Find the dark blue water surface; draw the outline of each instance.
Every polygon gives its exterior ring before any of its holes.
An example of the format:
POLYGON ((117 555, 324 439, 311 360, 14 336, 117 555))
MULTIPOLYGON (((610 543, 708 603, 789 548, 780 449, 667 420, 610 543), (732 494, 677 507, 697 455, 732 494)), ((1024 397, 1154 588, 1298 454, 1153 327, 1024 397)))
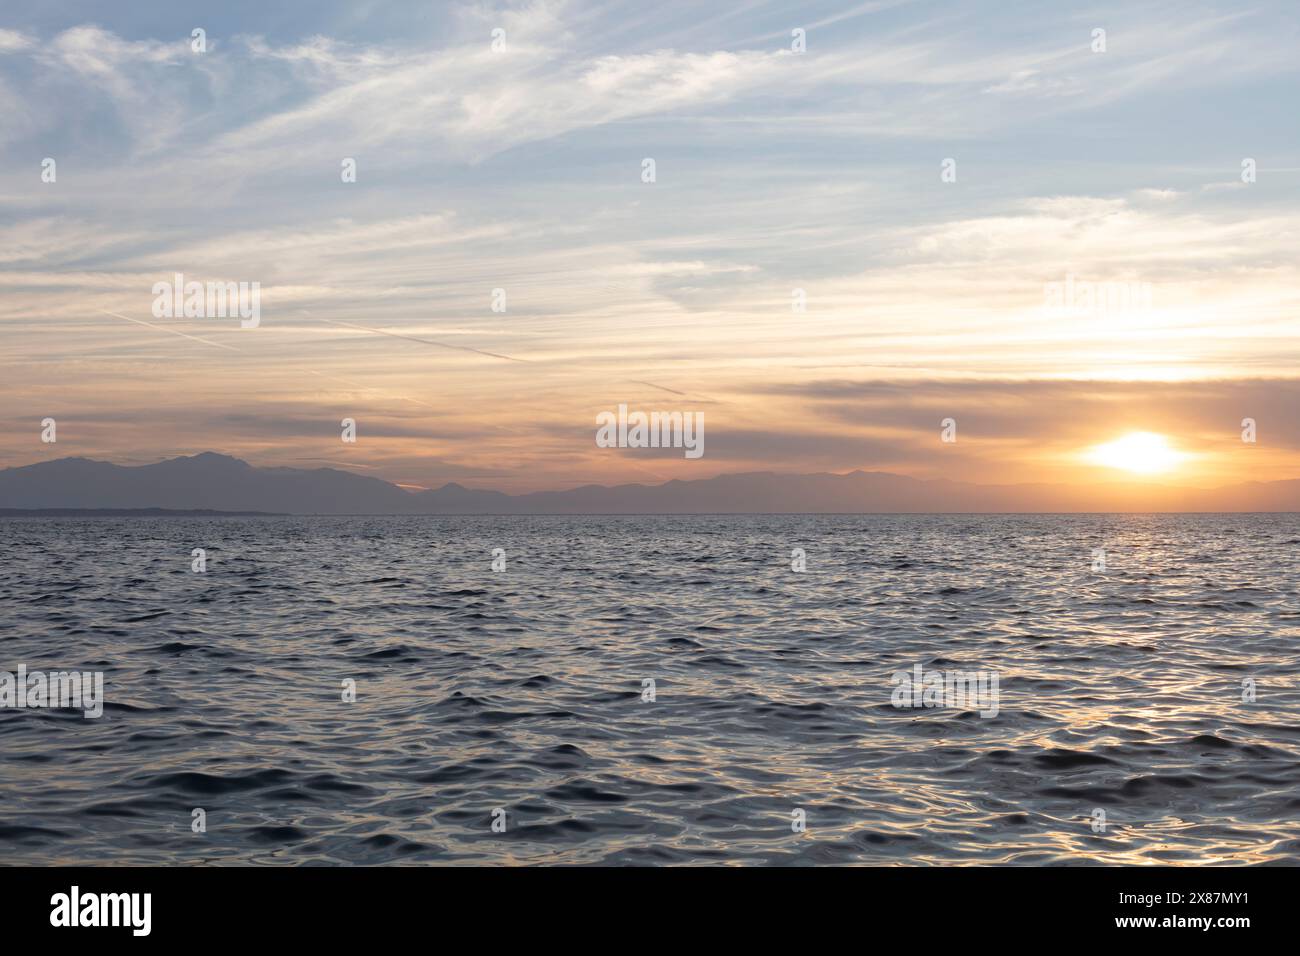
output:
POLYGON ((1300 517, 1293 515, 469 517, 16 519, 0 521, 0 670, 102 670, 107 704, 97 720, 70 709, 0 709, 0 845, 5 863, 602 863, 653 864, 1300 863, 1300 604, 1295 573, 1300 517), (967 707, 895 708, 890 675, 920 664, 926 671, 977 670, 999 675, 1000 709, 991 719, 967 707), (191 549, 207 549, 207 573, 191 572, 191 549), (792 549, 806 550, 807 571, 791 570, 792 549), (505 549, 506 571, 492 571, 492 549, 505 549), (1095 548, 1106 549, 1106 571, 1093 571, 1095 548), (206 832, 193 832, 194 810, 206 812, 206 832), (346 680, 356 681, 356 702, 342 700, 346 680))

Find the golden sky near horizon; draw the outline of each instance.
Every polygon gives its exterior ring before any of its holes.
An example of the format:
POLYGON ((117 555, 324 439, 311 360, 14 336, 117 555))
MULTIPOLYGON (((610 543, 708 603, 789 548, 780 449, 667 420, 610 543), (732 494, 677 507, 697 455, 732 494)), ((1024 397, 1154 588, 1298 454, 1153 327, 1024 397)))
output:
POLYGON ((1300 477, 1297 151, 1293 38, 1241 16, 1168 18, 1150 10, 1112 13, 1106 52, 1090 50, 1091 19, 1034 14, 1020 29, 973 37, 960 23, 931 22, 905 4, 809 21, 807 52, 791 52, 788 25, 756 12, 700 19, 683 6, 643 13, 635 38, 599 9, 569 3, 500 10, 466 7, 426 36, 334 18, 327 4, 313 23, 211 24, 209 51, 191 51, 188 26, 165 35, 121 12, 100 22, 0 22, 0 337, 0 467, 76 455, 137 464, 211 449, 264 465, 342 467, 420 488, 452 481, 513 492, 750 471, 884 471, 985 482, 1148 480, 1199 486, 1300 477), (704 413, 706 454, 595 447, 596 415, 618 407, 704 413), (192 280, 260 283, 262 320, 256 329, 229 317, 156 318, 153 286, 179 273, 192 280), (39 441, 45 417, 58 420, 58 444, 39 441), (341 419, 356 419, 358 442, 340 442, 341 419), (41 157, 57 159, 57 180, 41 182, 41 157), (505 26, 506 49, 491 49, 490 25, 505 26), (956 442, 941 441, 943 419, 956 420, 956 442), (356 159, 356 182, 340 178, 344 158, 356 159), (1255 420, 1256 442, 1241 440, 1245 418, 1255 420))

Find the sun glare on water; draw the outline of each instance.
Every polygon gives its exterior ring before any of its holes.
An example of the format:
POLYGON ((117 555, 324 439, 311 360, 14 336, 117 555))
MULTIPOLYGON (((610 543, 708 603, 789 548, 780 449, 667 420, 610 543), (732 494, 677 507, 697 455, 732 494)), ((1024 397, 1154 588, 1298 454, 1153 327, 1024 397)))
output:
POLYGON ((1149 432, 1133 432, 1115 440, 1092 448, 1084 457, 1089 463, 1146 475, 1167 472, 1181 463, 1187 456, 1171 447, 1164 436, 1149 432))

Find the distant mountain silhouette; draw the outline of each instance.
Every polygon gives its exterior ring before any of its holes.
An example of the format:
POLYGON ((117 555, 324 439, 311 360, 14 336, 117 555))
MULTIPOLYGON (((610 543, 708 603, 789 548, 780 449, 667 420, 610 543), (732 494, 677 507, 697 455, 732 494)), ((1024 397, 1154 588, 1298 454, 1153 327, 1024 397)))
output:
POLYGON ((68 458, 0 471, 0 508, 136 508, 199 509, 301 513, 402 513, 410 511, 410 494, 389 482, 331 469, 256 468, 237 458, 207 452, 196 456, 175 458, 150 465, 130 467, 82 458, 68 458))
POLYGON ((276 513, 256 511, 229 511, 206 509, 179 509, 145 508, 118 509, 112 508, 38 508, 34 509, 14 508, 0 508, 0 517, 176 517, 228 517, 251 516, 276 516, 276 513))
POLYGON ((574 514, 807 513, 1205 511, 1300 511, 1300 480, 1248 483, 1213 489, 1185 489, 1139 483, 1080 485, 1027 484, 984 485, 943 480, 923 480, 881 472, 798 474, 744 473, 654 485, 584 486, 570 490, 514 495, 451 484, 433 490, 410 492, 383 480, 333 469, 259 468, 229 456, 207 453, 141 466, 125 466, 73 457, 0 471, 0 509, 148 509, 282 512, 301 514, 574 514))

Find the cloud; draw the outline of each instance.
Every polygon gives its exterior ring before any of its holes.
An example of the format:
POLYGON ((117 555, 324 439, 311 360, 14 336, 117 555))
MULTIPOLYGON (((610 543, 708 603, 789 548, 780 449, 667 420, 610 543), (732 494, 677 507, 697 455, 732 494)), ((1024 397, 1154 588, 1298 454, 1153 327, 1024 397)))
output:
MULTIPOLYGON (((448 462, 516 489, 640 476, 641 460, 597 454, 586 431, 591 409, 638 397, 709 410, 710 452, 702 464, 656 459, 647 480, 724 469, 889 467, 994 471, 1010 460, 1045 473, 1088 424, 1128 421, 1125 405, 1042 380, 1135 382, 1131 403, 1176 428, 1227 414, 1234 400, 1163 391, 1198 381, 1285 379, 1299 362, 1298 184, 1276 157, 1293 151, 1294 25, 1269 4, 1250 17, 1222 5, 1150 6, 1108 15, 1108 52, 1090 53, 1091 13, 969 11, 881 1, 823 15, 757 3, 701 15, 697 6, 577 3, 450 6, 438 16, 325 3, 289 18, 232 11, 211 23, 207 54, 117 4, 96 25, 54 15, 0 34, 0 350, 13 456, 31 456, 29 422, 56 410, 130 410, 119 420, 87 421, 74 450, 167 454, 172 446, 242 452, 258 460, 338 456, 327 435, 340 403, 372 425, 358 459, 378 475, 420 482, 419 461, 448 462), (264 320, 254 335, 215 319, 174 320, 162 331, 102 313, 150 320, 151 285, 179 271, 194 279, 261 282, 264 320), (1050 309, 1049 288, 1067 283, 1147 285, 1152 302, 1142 309, 1050 309), (1028 383, 988 388, 966 407, 961 449, 935 449, 931 440, 943 405, 972 397, 949 382, 1028 383), (900 394, 817 396, 819 382, 889 382, 900 394), (1260 182, 1203 190, 1207 180, 1236 178, 1240 156, 1259 154, 1260 182), (790 29, 806 15, 807 53, 790 52, 790 29), (58 158, 58 182, 38 181, 43 156, 58 158), (939 162, 956 157, 959 180, 941 183, 939 162), (642 183, 640 161, 656 158, 658 181, 642 183), (357 159, 357 182, 340 180, 343 158, 357 159), (491 310, 494 289, 509 294, 505 313, 491 310), (505 50, 492 50, 493 28, 505 29, 505 50), (1072 410, 1050 433, 1052 408, 1072 410)), ((1279 451, 1292 439, 1260 418, 1279 451)))
POLYGON ((5 29, 0 29, 0 54, 12 53, 28 49, 35 45, 35 39, 29 35, 16 31, 5 29))

